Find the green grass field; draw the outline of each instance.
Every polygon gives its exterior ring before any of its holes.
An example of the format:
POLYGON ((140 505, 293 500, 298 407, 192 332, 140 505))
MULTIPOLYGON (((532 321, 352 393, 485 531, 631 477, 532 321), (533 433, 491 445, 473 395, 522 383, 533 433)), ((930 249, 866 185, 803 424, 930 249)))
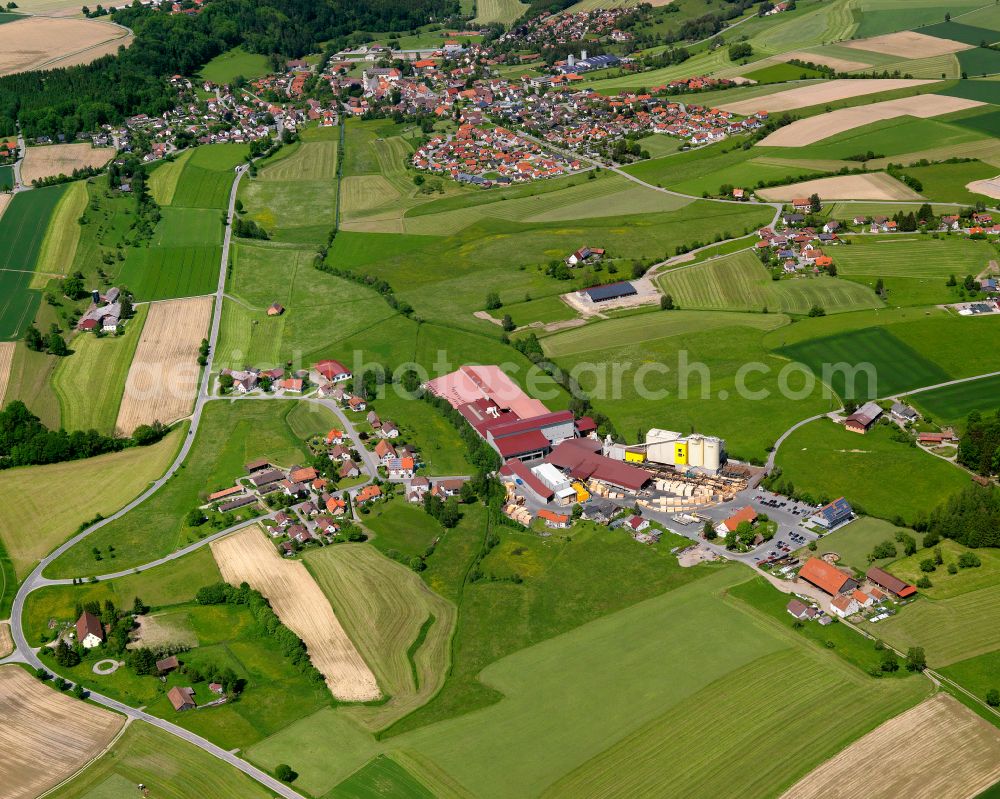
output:
MULTIPOLYGON (((113 601, 118 608, 131 608, 136 597, 140 597, 153 613, 160 613, 176 605, 193 602, 198 588, 222 580, 210 548, 206 546, 171 562, 140 573, 95 583, 49 586, 32 593, 25 603, 24 623, 27 637, 36 645, 51 639, 52 633, 48 628, 49 619, 55 619, 61 622, 75 622, 77 603, 113 601)), ((115 560, 108 553, 104 561, 108 570, 115 569, 115 560)))
POLYGON ((257 457, 269 457, 277 464, 289 466, 307 459, 304 443, 294 435, 286 420, 296 402, 215 402, 206 407, 196 440, 184 468, 165 486, 144 503, 123 517, 107 525, 57 559, 48 569, 53 575, 67 577, 106 572, 106 563, 96 561, 90 551, 95 546, 101 549, 112 543, 116 548, 118 568, 125 568, 152 560, 200 538, 210 531, 209 527, 189 528, 184 520, 185 514, 200 503, 200 495, 231 484, 236 477, 245 475, 243 464, 257 457))
POLYGON ((476 15, 472 22, 478 25, 486 25, 494 23, 510 24, 522 16, 528 8, 528 4, 517 0, 476 0, 476 15))
POLYGON ((72 355, 59 361, 52 378, 52 384, 60 404, 62 425, 69 430, 84 430, 95 429, 104 434, 113 433, 127 376, 142 330, 149 306, 143 305, 138 308, 134 317, 126 322, 124 335, 98 338, 92 333, 78 334, 71 342, 72 355))
POLYGON ((1000 650, 998 650, 955 663, 941 670, 941 673, 976 694, 978 698, 985 699, 987 692, 992 689, 1000 689, 1000 650))
MULTIPOLYGON (((843 159, 871 151, 876 154, 889 157, 920 150, 956 147, 984 139, 983 133, 956 124, 933 119, 920 119, 906 116, 871 123, 840 133, 818 142, 800 147, 760 148, 766 154, 798 159, 843 159)), ((870 164, 869 169, 878 168, 875 164, 870 164)))
POLYGON ((241 182, 240 197, 251 219, 263 227, 275 241, 318 244, 324 243, 334 224, 337 197, 336 170, 339 128, 310 128, 303 131, 302 140, 279 152, 279 158, 260 170, 257 177, 241 182))
POLYGON ((995 585, 947 599, 935 600, 925 597, 901 610, 897 615, 878 623, 876 632, 887 641, 904 650, 912 645, 925 647, 928 663, 933 667, 945 666, 1000 649, 1000 586, 995 585))
POLYGON ((895 394, 908 389, 944 382, 950 377, 940 366, 924 357, 886 328, 871 328, 847 332, 803 342, 779 349, 778 353, 794 361, 804 364, 820 379, 829 384, 835 393, 843 399, 867 399, 895 394), (837 369, 844 364, 854 368, 853 374, 846 369, 837 369))
POLYGON ((816 70, 785 63, 779 63, 751 71, 744 72, 742 76, 759 84, 764 84, 802 80, 813 78, 822 78, 824 74, 816 70))
POLYGON ((271 69, 266 55, 246 52, 242 47, 238 47, 217 56, 204 65, 199 74, 199 78, 218 84, 227 84, 240 77, 250 80, 267 74, 271 69))
POLYGON ((959 236, 947 236, 937 239, 918 234, 893 236, 866 235, 851 237, 851 246, 836 247, 834 253, 839 273, 847 275, 876 275, 887 278, 891 277, 913 279, 932 278, 944 281, 953 273, 961 277, 967 274, 977 275, 987 267, 995 252, 987 242, 970 240, 959 236))
POLYGON ((326 547, 306 553, 305 563, 328 598, 339 620, 375 674, 387 702, 375 706, 346 708, 344 713, 373 733, 385 728, 427 702, 443 684, 450 659, 450 643, 457 613, 455 606, 430 590, 412 570, 385 557, 369 545, 326 547))
POLYGON ((36 272, 31 284, 31 288, 44 288, 47 282, 56 275, 66 274, 68 265, 74 262, 81 235, 81 227, 77 221, 86 210, 88 198, 87 181, 76 181, 69 184, 56 206, 37 259, 36 272))
POLYGON ((137 300, 146 301, 203 295, 214 292, 217 285, 221 255, 221 246, 194 246, 154 247, 130 250, 119 279, 132 290, 137 300))
POLYGON ((972 192, 965 186, 971 182, 996 177, 998 170, 996 166, 978 161, 948 164, 936 164, 924 167, 908 167, 903 173, 920 181, 922 185, 921 194, 931 200, 945 202, 959 202, 973 205, 977 202, 990 202, 989 198, 984 195, 972 192))
MULTIPOLYGON (((923 594, 933 600, 949 599, 970 592, 990 587, 997 584, 1000 573, 1000 554, 991 548, 980 548, 973 551, 980 558, 982 565, 978 567, 962 568, 954 575, 948 573, 948 566, 953 563, 957 565, 961 554, 971 551, 966 547, 950 539, 943 539, 939 545, 942 555, 943 563, 927 575, 933 584, 931 588, 922 590, 923 594)), ((925 574, 920 568, 920 563, 929 558, 934 559, 934 551, 930 549, 923 549, 908 557, 895 561, 892 565, 892 573, 904 580, 914 584, 925 574)))
MULTIPOLYGON (((871 565, 883 567, 892 562, 893 558, 877 559, 869 562, 868 556, 877 544, 887 540, 894 541, 894 537, 899 528, 882 519, 867 516, 863 516, 848 525, 822 537, 817 543, 818 547, 814 554, 818 557, 830 552, 840 555, 840 566, 847 565, 857 570, 864 571, 871 565)), ((907 529, 906 533, 912 535, 919 543, 922 539, 921 535, 907 529)), ((897 544, 897 551, 902 554, 902 545, 897 544)))
POLYGON ((922 34, 955 41, 977 46, 984 41, 988 44, 992 44, 1000 40, 1000 32, 994 29, 969 25, 963 22, 943 21, 939 23, 921 27, 918 32, 922 34))
POLYGON ((33 319, 42 295, 29 289, 40 251, 53 214, 66 189, 64 185, 20 193, 15 195, 0 220, 0 241, 5 242, 0 257, 0 340, 14 340, 20 338, 33 319))
POLYGON ((891 440, 887 426, 877 425, 864 436, 850 432, 828 420, 822 419, 799 428, 786 439, 779 451, 776 463, 781 467, 783 480, 793 483, 796 493, 807 494, 817 502, 827 502, 844 495, 857 511, 885 519, 901 518, 910 523, 919 512, 929 512, 968 484, 968 478, 961 470, 915 447, 891 440))
POLYGON ((857 38, 873 36, 904 30, 921 25, 926 26, 943 21, 946 11, 957 17, 983 5, 979 0, 959 0, 953 3, 945 4, 938 0, 917 0, 907 6, 907 15, 900 15, 898 7, 892 0, 863 0, 857 7, 858 26, 856 33, 857 38))
POLYGON ((19 582, 12 562, 4 547, 3 539, 0 539, 0 615, 9 618, 13 601, 19 582))
POLYGON ((958 384, 912 395, 912 399, 925 414, 929 414, 939 422, 962 422, 972 410, 978 410, 984 413, 1000 409, 1000 377, 992 377, 958 384))
POLYGON ((772 312, 805 315, 815 304, 830 313, 880 307, 882 303, 874 293, 855 283, 824 276, 806 276, 774 282, 753 251, 746 250, 692 267, 666 272, 658 281, 662 291, 669 293, 682 308, 745 311, 767 309, 772 312))
POLYGON ((271 796, 270 791, 228 764, 171 734, 162 731, 140 720, 130 725, 110 750, 70 781, 56 788, 50 795, 62 799, 115 799, 136 794, 136 784, 142 783, 154 788, 165 799, 201 799, 206 796, 239 796, 248 799, 264 799, 271 796))
POLYGON ((383 553, 393 551, 401 553, 406 560, 416 556, 423 555, 432 542, 444 534, 444 530, 439 523, 425 512, 420 504, 408 503, 401 497, 386 503, 380 503, 373 506, 371 513, 363 517, 362 522, 376 534, 372 544, 383 553))
POLYGON ((992 80, 975 80, 969 79, 960 81, 949 87, 941 89, 939 93, 951 96, 962 97, 969 99, 995 104, 1000 103, 1000 83, 992 80))
POLYGON ((490 796, 576 796, 595 793, 642 794, 645 786, 666 784, 683 796, 718 796, 736 779, 750 796, 772 795, 858 734, 927 693, 927 687, 917 679, 878 683, 839 662, 834 655, 800 643, 776 625, 754 624, 734 604, 720 601, 714 594, 742 580, 746 572, 725 570, 503 659, 484 670, 481 680, 504 695, 504 700, 475 715, 467 714, 399 738, 398 745, 428 757, 476 794, 490 796), (775 673, 807 674, 795 696, 770 706, 751 700, 775 673), (765 740, 779 751, 796 750, 781 772, 751 768, 760 752, 745 742, 765 740), (838 714, 839 724, 818 731, 810 716, 824 713, 820 696, 830 697, 834 691, 838 706, 850 705, 851 712, 838 714), (701 644, 682 660, 667 655, 696 634, 701 644), (494 746, 483 752, 477 738, 487 728, 494 746), (704 747, 705 722, 711 724, 713 746, 704 747))
POLYGON ((148 182, 149 190, 156 202, 162 206, 171 205, 181 175, 187 163, 194 154, 195 149, 188 149, 172 160, 162 161, 151 171, 148 182))
POLYGON ((394 760, 381 754, 334 788, 329 794, 325 795, 325 799, 376 799, 387 795, 404 799, 432 799, 436 796, 394 760))
POLYGON ((17 342, 15 349, 9 377, 3 401, 6 404, 16 399, 21 401, 50 428, 58 429, 61 423, 59 402, 51 383, 51 375, 58 364, 56 358, 29 350, 23 342, 17 342))
POLYGON ((36 562, 68 538, 80 524, 91 519, 97 514, 110 515, 147 488, 149 483, 161 476, 175 455, 187 427, 183 425, 159 443, 145 448, 133 448, 86 460, 11 469, 0 472, 0 504, 8 510, 0 520, 0 536, 19 576, 24 576, 36 562), (73 502, 53 504, 46 495, 37 491, 38 484, 56 485, 71 488, 76 498, 73 502))

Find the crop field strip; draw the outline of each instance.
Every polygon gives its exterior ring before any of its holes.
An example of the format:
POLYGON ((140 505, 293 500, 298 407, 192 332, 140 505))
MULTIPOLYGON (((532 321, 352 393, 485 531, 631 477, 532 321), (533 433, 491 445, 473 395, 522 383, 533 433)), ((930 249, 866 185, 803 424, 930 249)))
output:
POLYGON ((882 303, 873 293, 856 284, 823 276, 817 277, 806 276, 775 282, 753 252, 743 251, 695 266, 665 273, 659 279, 660 289, 670 294, 681 308, 742 311, 759 311, 764 308, 776 312, 805 315, 813 305, 819 304, 827 313, 881 307, 882 303))
POLYGON ((203 799, 207 797, 239 797, 243 799, 268 799, 273 796, 268 790, 230 765, 180 738, 142 721, 135 721, 128 726, 109 751, 69 782, 56 789, 51 795, 55 799, 116 799, 135 794, 138 783, 157 787, 159 797, 166 799, 203 799))
POLYGON ((935 240, 913 234, 913 236, 854 236, 851 245, 838 247, 833 252, 838 271, 846 275, 857 274, 875 274, 887 277, 914 278, 940 278, 945 281, 951 273, 961 277, 967 274, 979 275, 996 255, 991 246, 983 241, 975 241, 957 237, 947 237, 935 240))
POLYGON ((948 695, 941 693, 888 721, 855 742, 811 773, 782 795, 782 799, 820 799, 834 795, 851 795, 858 792, 882 796, 905 795, 914 799, 936 799, 974 796, 1000 779, 1000 730, 948 695))
POLYGON ((977 410, 983 414, 1000 409, 1000 377, 992 377, 957 384, 927 392, 916 393, 911 396, 911 401, 938 420, 960 421, 965 419, 970 412, 977 410))
POLYGON ((62 425, 68 430, 86 430, 95 429, 106 435, 112 434, 126 387, 126 379, 143 332, 148 310, 148 306, 139 306, 133 318, 125 322, 123 336, 108 336, 99 338, 92 333, 79 333, 71 340, 72 356, 60 360, 53 373, 51 382, 60 404, 62 425))
MULTIPOLYGON (((825 364, 872 364, 877 376, 877 386, 865 386, 864 374, 860 375, 860 384, 855 387, 854 394, 865 388, 874 392, 873 396, 886 396, 910 389, 947 381, 950 376, 942 367, 923 356, 887 329, 878 327, 841 333, 803 342, 779 349, 778 353, 811 368, 817 377, 821 377, 825 364)), ((853 398, 847 389, 844 373, 838 372, 831 387, 843 399, 853 398)))
POLYGON ((31 799, 73 774, 107 746, 124 723, 124 717, 99 707, 81 702, 38 680, 16 664, 0 667, 0 748, 4 753, 0 766, 0 782, 8 799, 31 799))
POLYGON ((88 196, 86 181, 76 181, 69 184, 54 210, 53 216, 39 253, 34 276, 30 285, 32 289, 43 289, 51 278, 64 276, 75 258, 81 234, 81 228, 78 221, 87 208, 88 196))
POLYGON ((31 184, 34 180, 61 175, 70 175, 75 168, 102 167, 116 154, 114 148, 96 148, 87 143, 40 146, 30 146, 26 148, 21 169, 21 179, 24 184, 31 184))
POLYGON ((169 424, 189 413, 197 391, 200 372, 197 362, 200 342, 207 332, 214 301, 210 296, 154 303, 148 306, 148 316, 128 371, 120 407, 116 415, 115 429, 125 435, 130 435, 138 425, 159 422, 169 424))
POLYGON ((310 552, 304 560, 330 602, 338 619, 375 673, 384 693, 391 698, 384 705, 351 708, 344 711, 372 732, 377 732, 428 701, 437 692, 444 680, 449 662, 449 647, 456 616, 456 607, 428 589, 413 572, 385 557, 369 546, 341 546, 310 552), (419 647, 411 653, 411 648, 419 642, 419 647))
POLYGON ((65 185, 17 193, 0 220, 0 239, 7 244, 0 253, 0 340, 19 339, 35 314, 41 298, 41 293, 29 289, 37 262, 38 255, 50 224, 53 212, 66 189, 65 185))
POLYGON ((328 601, 314 579, 301 562, 284 561, 259 525, 212 543, 211 547, 224 579, 235 586, 245 581, 265 595, 281 620, 305 642, 313 665, 322 673, 332 694, 341 701, 370 701, 380 698, 381 694, 375 677, 336 617, 328 601))

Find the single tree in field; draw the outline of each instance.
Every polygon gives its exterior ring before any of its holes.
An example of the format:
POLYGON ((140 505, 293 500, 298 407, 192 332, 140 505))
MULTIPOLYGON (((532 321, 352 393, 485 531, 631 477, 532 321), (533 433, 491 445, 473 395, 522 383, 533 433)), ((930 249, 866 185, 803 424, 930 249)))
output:
POLYGON ((660 302, 660 306, 661 310, 670 310, 674 309, 674 302, 673 298, 671 294, 666 294, 661 296, 660 302))
POLYGON ((906 664, 909 671, 922 671, 927 668, 925 653, 923 647, 910 647, 908 650, 906 664))
POLYGON ((810 213, 819 213, 822 207, 820 198, 818 194, 814 193, 809 197, 810 207, 810 213))
POLYGON ((65 356, 69 354, 69 350, 64 339, 58 330, 53 330, 48 336, 46 340, 47 349, 50 354, 58 356, 65 356))
POLYGON ((988 690, 985 697, 987 704, 993 707, 1000 706, 1000 690, 993 688, 988 690))
POLYGON ((283 782, 290 783, 294 781, 298 775, 289 765, 283 763, 277 765, 274 772, 276 777, 283 782))
POLYGON ((41 333, 34 325, 29 325, 25 333, 24 339, 27 347, 32 351, 39 352, 45 348, 45 342, 41 333))
POLYGON ((486 310, 494 310, 502 307, 502 302, 497 292, 493 291, 488 293, 486 297, 486 310))

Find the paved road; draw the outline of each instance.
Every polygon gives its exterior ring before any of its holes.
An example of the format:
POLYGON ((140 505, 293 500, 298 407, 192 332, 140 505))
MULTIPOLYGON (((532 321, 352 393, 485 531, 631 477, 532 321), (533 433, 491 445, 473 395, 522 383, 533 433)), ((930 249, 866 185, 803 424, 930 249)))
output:
MULTIPOLYGON (((134 509, 162 487, 182 466, 192 446, 206 402, 210 400, 208 391, 221 320, 222 306, 232 232, 231 226, 239 183, 247 168, 244 164, 238 168, 230 193, 215 305, 209 336, 210 352, 202 377, 187 437, 167 472, 138 497, 111 516, 77 534, 43 558, 22 584, 14 600, 10 622, 11 633, 15 644, 15 652, 1 662, 22 662, 36 668, 46 668, 26 639, 23 627, 23 615, 26 598, 35 589, 54 582, 42 577, 43 570, 59 556, 97 530, 134 509)), ((185 740, 233 766, 277 794, 288 799, 304 799, 299 793, 235 755, 205 739, 179 726, 95 692, 90 692, 90 700, 135 719, 142 720, 185 740)), ((208 543, 210 539, 204 539, 189 547, 137 569, 141 571, 182 556, 185 552, 208 543)), ((212 540, 233 530, 228 530, 215 535, 212 540)))

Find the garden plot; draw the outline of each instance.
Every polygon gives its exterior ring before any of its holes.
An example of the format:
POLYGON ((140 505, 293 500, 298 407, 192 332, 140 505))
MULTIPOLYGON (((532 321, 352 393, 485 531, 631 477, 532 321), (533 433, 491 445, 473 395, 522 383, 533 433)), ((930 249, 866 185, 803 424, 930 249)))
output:
POLYGON ((224 579, 235 586, 245 581, 265 596, 278 616, 306 645, 311 662, 324 676, 331 693, 341 701, 363 702, 376 700, 382 697, 376 679, 335 615, 325 595, 302 563, 284 560, 259 527, 255 526, 212 543, 212 550, 224 579))
POLYGON ((965 110, 983 105, 980 101, 936 95, 920 95, 856 107, 840 109, 816 116, 798 120, 775 131, 759 142, 759 146, 782 147, 801 147, 821 141, 837 134, 879 121, 904 116, 928 118, 965 110))
POLYGON ((752 114, 761 110, 777 112, 808 107, 871 94, 916 87, 936 82, 931 80, 893 79, 844 79, 830 81, 791 89, 755 99, 720 104, 722 109, 741 115, 752 114))

